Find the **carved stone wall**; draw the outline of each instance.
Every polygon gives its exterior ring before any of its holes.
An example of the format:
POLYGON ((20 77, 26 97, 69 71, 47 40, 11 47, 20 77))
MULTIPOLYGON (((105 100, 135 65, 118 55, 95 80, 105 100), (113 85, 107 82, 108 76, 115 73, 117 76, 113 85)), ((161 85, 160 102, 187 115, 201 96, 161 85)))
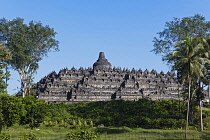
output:
POLYGON ((73 68, 69 70, 66 68, 59 71, 59 73, 53 72, 48 75, 40 80, 37 84, 37 98, 44 101, 49 102, 78 102, 103 101, 107 101, 113 99, 133 100, 137 100, 143 98, 151 99, 155 100, 168 99, 178 99, 179 93, 182 89, 182 88, 179 84, 175 75, 169 72, 165 74, 162 72, 158 73, 154 70, 150 71, 146 70, 145 71, 132 69, 132 70, 117 68, 111 68, 111 64, 105 58, 104 53, 100 53, 99 58, 95 64, 94 62, 93 68, 83 69, 84 68, 77 69, 73 68), (99 60, 103 58, 103 61, 99 60))

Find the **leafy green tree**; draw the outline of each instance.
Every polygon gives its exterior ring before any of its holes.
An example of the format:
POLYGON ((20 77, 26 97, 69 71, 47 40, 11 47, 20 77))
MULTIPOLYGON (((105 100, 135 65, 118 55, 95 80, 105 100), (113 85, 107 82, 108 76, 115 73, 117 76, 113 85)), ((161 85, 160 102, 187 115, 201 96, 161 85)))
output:
POLYGON ((11 58, 11 54, 8 49, 3 46, 3 43, 0 42, 0 90, 1 94, 3 91, 4 93, 7 86, 7 82, 6 84, 5 80, 8 80, 8 73, 6 72, 4 72, 4 70, 7 66, 6 61, 7 61, 11 58))
POLYGON ((23 99, 23 104, 25 105, 26 115, 21 117, 20 124, 24 125, 25 124, 29 124, 30 128, 32 129, 40 126, 40 122, 41 123, 45 120, 47 113, 46 115, 47 109, 47 103, 42 101, 37 100, 33 97, 32 96, 28 96, 23 99))
POLYGON ((177 73, 182 83, 187 83, 188 87, 188 99, 187 97, 188 103, 187 118, 186 125, 186 129, 188 129, 188 121, 191 120, 192 122, 192 110, 190 106, 192 98, 192 93, 193 93, 191 89, 192 82, 200 83, 200 79, 206 75, 207 70, 204 64, 210 64, 210 60, 208 59, 210 54, 210 48, 205 46, 209 46, 206 40, 200 37, 191 37, 187 36, 189 37, 184 38, 182 42, 175 45, 175 49, 171 55, 171 60, 173 60, 174 64, 172 68, 177 71, 177 73))
POLYGON ((76 116, 71 115, 68 111, 69 111, 66 104, 64 103, 52 103, 48 105, 47 112, 46 111, 47 117, 47 121, 50 121, 55 123, 55 122, 60 125, 66 126, 68 124, 73 124, 73 120, 75 120, 80 119, 76 116))
MULTIPOLYGON (((201 15, 197 14, 193 15, 195 16, 186 17, 179 19, 181 18, 174 18, 172 21, 166 22, 165 27, 163 31, 158 33, 160 37, 155 37, 153 40, 154 44, 154 48, 152 51, 156 54, 161 54, 162 56, 162 60, 166 62, 170 65, 174 65, 173 69, 177 70, 178 78, 180 78, 180 81, 185 82, 184 86, 188 85, 188 98, 189 104, 192 97, 190 92, 194 92, 197 90, 198 95, 197 98, 201 99, 201 90, 195 89, 196 90, 191 90, 192 87, 196 87, 200 88, 200 86, 196 86, 196 85, 200 85, 200 81, 207 85, 203 80, 209 81, 209 76, 206 75, 206 70, 203 66, 205 62, 199 60, 198 57, 203 58, 210 58, 204 55, 207 55, 202 53, 201 54, 197 54, 200 53, 201 52, 196 52, 197 51, 194 47, 190 47, 190 50, 188 46, 192 45, 196 46, 196 43, 204 47, 207 54, 208 52, 209 54, 209 47, 206 49, 207 46, 209 46, 209 41, 207 38, 210 36, 210 21, 206 21, 205 17, 201 15), (176 58, 172 53, 177 51, 182 52, 190 51, 188 53, 189 55, 191 50, 192 57, 189 58, 192 59, 198 59, 197 64, 190 65, 185 65, 185 69, 183 64, 181 67, 181 63, 188 63, 184 62, 185 60, 191 63, 187 64, 192 64, 190 60, 184 59, 178 63, 177 62, 182 59, 178 57, 176 58), (183 46, 182 48, 178 48, 175 46, 179 45, 183 46), (194 43, 192 44, 187 44, 187 42, 190 43, 194 43), (193 54, 195 50, 196 53, 196 54, 193 54), (203 68, 200 71, 199 68, 203 68), (193 67, 196 65, 198 67, 193 67), (189 67, 192 66, 191 68, 189 67)), ((173 53, 175 54, 179 54, 180 53, 173 53)), ((202 50, 201 48, 198 49, 202 50)))
POLYGON ((24 116, 26 112, 25 113, 24 105, 22 103, 22 99, 14 96, 12 96, 5 94, 1 94, 0 97, 0 132, 1 132, 3 128, 9 127, 16 123, 19 123, 20 119, 20 118, 24 116))
POLYGON ((165 23, 165 27, 163 31, 162 32, 158 32, 159 37, 154 37, 153 41, 154 43, 154 49, 152 50, 155 54, 159 54, 163 56, 162 57, 163 61, 165 61, 169 64, 173 63, 170 58, 170 54, 172 53, 174 49, 174 45, 181 42, 185 37, 189 36, 193 37, 194 36, 205 38, 208 38, 210 34, 210 21, 206 21, 205 17, 199 14, 195 14, 194 16, 184 17, 180 19, 181 18, 175 18, 171 21, 165 23))
POLYGON ((32 83, 34 73, 35 73, 39 66, 38 63, 40 61, 52 50, 58 51, 58 42, 55 38, 56 33, 53 28, 51 28, 48 26, 43 26, 41 22, 30 21, 28 25, 24 23, 24 19, 18 18, 9 21, 4 18, 0 20, 0 39, 4 42, 6 47, 8 48, 12 55, 12 58, 8 63, 12 68, 18 72, 20 77, 21 83, 21 93, 23 97, 30 92, 30 88, 32 83))

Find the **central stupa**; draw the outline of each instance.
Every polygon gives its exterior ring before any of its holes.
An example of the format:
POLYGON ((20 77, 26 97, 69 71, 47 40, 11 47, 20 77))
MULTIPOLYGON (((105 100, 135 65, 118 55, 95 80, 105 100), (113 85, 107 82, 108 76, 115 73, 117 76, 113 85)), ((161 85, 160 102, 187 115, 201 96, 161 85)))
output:
POLYGON ((99 55, 99 57, 97 61, 93 64, 93 68, 94 70, 101 69, 111 69, 112 67, 111 63, 109 62, 108 61, 105 57, 104 52, 100 52, 99 55))

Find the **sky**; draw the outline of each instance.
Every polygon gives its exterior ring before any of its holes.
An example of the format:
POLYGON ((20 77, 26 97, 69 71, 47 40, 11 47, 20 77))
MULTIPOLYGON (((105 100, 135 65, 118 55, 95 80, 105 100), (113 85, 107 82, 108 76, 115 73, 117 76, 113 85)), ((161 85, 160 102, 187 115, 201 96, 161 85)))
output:
MULTIPOLYGON (((104 52, 106 57, 113 67, 118 67, 132 69, 132 68, 152 71, 152 68, 158 72, 164 71, 165 73, 171 69, 162 61, 161 56, 157 56, 151 51, 153 48, 153 38, 158 37, 157 32, 163 31, 166 21, 172 21, 174 17, 181 18, 200 14, 207 18, 205 20, 210 20, 210 0, 58 0, 0 0, 0 18, 6 18, 8 21, 19 17, 24 19, 25 23, 29 23, 29 21, 40 21, 44 26, 48 25, 57 32, 56 38, 59 42, 60 52, 49 52, 47 57, 43 58, 43 60, 39 62, 39 68, 34 76, 34 82, 38 82, 39 80, 53 71, 60 72, 58 71, 66 67, 70 69, 73 67, 78 68, 82 67, 85 68, 92 67, 93 63, 98 59, 99 52, 104 52)), ((7 90, 9 94, 16 94, 20 88, 20 81, 18 73, 15 71, 11 70, 11 76, 8 83, 9 85, 7 90)))

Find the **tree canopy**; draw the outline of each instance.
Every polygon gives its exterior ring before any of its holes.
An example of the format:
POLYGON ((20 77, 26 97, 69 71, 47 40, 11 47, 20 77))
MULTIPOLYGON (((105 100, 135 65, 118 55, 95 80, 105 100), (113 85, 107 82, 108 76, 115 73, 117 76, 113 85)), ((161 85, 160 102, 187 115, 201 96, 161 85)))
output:
POLYGON ((12 59, 8 61, 7 61, 10 66, 19 73, 19 74, 21 81, 21 92, 23 96, 23 97, 28 93, 33 79, 33 75, 39 67, 38 62, 43 59, 43 57, 47 56, 48 52, 52 51, 53 50, 58 51, 58 45, 59 43, 55 38, 56 33, 53 28, 51 28, 47 25, 48 26, 43 26, 41 22, 30 21, 28 25, 24 23, 24 19, 20 18, 18 18, 11 20, 7 20, 4 18, 0 20, 0 37, 1 41, 5 44, 6 48, 8 48, 12 55, 12 59))
POLYGON ((159 37, 154 37, 153 41, 154 43, 154 48, 152 51, 156 54, 162 55, 163 62, 164 61, 165 61, 169 64, 173 63, 172 62, 169 55, 174 49, 174 45, 181 42, 185 37, 189 36, 193 37, 193 36, 205 38, 208 38, 210 34, 210 21, 206 21, 205 17, 201 15, 197 14, 194 15, 194 16, 179 18, 175 18, 171 21, 165 23, 165 27, 163 31, 162 32, 158 32, 159 37))
POLYGON ((7 65, 6 62, 7 61, 11 58, 11 54, 9 50, 5 47, 4 47, 3 43, 0 42, 0 92, 4 92, 7 86, 6 80, 8 80, 8 74, 9 73, 5 72, 4 68, 5 69, 7 65))
MULTIPOLYGON (((188 103, 186 130, 188 126, 188 120, 192 120, 192 107, 193 93, 196 97, 198 102, 200 102, 202 98, 202 92, 201 81, 205 78, 207 73, 207 69, 206 64, 209 65, 210 63, 210 47, 209 43, 210 29, 210 21, 206 21, 206 19, 201 15, 197 14, 190 17, 185 17, 181 19, 175 17, 174 20, 169 22, 166 22, 165 27, 163 31, 158 33, 160 38, 155 37, 153 41, 154 43, 154 47, 153 51, 157 54, 162 54, 162 60, 167 62, 167 64, 171 65, 173 70, 177 71, 178 78, 185 88, 185 91, 188 90, 188 98, 186 98, 188 103)), ((203 129, 202 122, 202 110, 201 113, 201 130, 203 129)))

